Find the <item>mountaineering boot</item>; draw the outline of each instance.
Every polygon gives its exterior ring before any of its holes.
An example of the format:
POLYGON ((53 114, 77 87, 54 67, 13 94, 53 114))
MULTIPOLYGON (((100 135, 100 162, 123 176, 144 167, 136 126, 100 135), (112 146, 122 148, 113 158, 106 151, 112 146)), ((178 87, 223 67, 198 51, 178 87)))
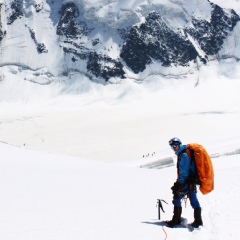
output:
POLYGON ((167 221, 166 222, 168 226, 168 227, 173 228, 177 225, 180 225, 181 221, 181 219, 182 207, 174 207, 173 215, 172 219, 173 220, 167 221))
POLYGON ((203 224, 201 216, 201 208, 199 207, 200 208, 195 208, 194 211, 194 222, 190 224, 191 226, 195 228, 199 228, 199 226, 203 226, 203 224))

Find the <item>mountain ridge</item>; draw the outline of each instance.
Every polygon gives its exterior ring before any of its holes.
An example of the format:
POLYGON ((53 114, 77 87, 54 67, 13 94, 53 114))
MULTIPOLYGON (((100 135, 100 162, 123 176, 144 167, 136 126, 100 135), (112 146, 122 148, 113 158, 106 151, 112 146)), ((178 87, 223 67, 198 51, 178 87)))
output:
POLYGON ((141 79, 142 74, 149 75, 153 74, 148 70, 153 63, 161 74, 161 68, 172 69, 179 66, 185 67, 187 72, 193 65, 206 64, 212 59, 230 58, 239 61, 240 54, 235 50, 240 49, 240 45, 235 39, 235 46, 232 46, 234 39, 240 38, 238 32, 240 17, 233 9, 224 9, 210 1, 186 0, 166 0, 161 4, 157 4, 157 1, 100 1, 68 0, 58 1, 48 0, 23 2, 18 0, 8 0, 1 4, 0 39, 0 66, 12 65, 23 66, 31 70, 41 69, 51 74, 51 78, 68 77, 73 72, 78 72, 101 82, 108 81, 112 79, 124 79, 131 75, 141 79))

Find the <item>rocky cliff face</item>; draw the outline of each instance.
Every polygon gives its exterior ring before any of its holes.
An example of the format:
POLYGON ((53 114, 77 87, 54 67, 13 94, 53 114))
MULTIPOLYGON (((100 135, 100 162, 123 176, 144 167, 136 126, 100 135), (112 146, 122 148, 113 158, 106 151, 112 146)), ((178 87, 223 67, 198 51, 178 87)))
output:
MULTIPOLYGON (((126 71, 138 74, 143 72, 153 63, 166 68, 181 66, 188 67, 190 63, 199 59, 205 64, 217 55, 221 57, 221 52, 227 39, 233 34, 235 28, 239 23, 240 17, 234 10, 224 9, 208 1, 202 0, 201 4, 196 0, 188 1, 169 1, 169 5, 155 4, 150 2, 143 4, 141 0, 133 9, 125 9, 121 6, 119 1, 95 1, 91 6, 85 1, 76 0, 76 1, 33 0, 26 3, 20 0, 7 0, 1 4, 0 41, 1 66, 8 64, 23 66, 33 70, 45 67, 56 76, 63 75, 67 76, 73 71, 78 71, 87 75, 93 79, 101 79, 107 81, 112 78, 126 79, 126 71), (194 13, 194 7, 189 6, 193 3, 206 11, 204 14, 194 13), (28 59, 30 55, 34 55, 34 60, 28 59), (57 71, 51 70, 57 66, 57 71), (176 13, 177 19, 173 19, 176 13), (13 55, 12 59, 9 55, 13 55)), ((235 49, 229 55, 234 56, 235 49)), ((238 58, 238 54, 233 57, 238 58)))

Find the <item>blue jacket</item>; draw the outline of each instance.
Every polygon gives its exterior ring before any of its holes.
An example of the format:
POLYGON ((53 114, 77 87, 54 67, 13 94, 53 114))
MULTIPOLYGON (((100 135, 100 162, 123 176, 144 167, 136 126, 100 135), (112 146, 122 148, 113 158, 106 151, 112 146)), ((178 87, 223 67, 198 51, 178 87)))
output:
POLYGON ((186 145, 180 145, 179 150, 175 153, 178 157, 178 161, 177 165, 178 169, 178 175, 177 182, 182 183, 187 180, 194 176, 196 173, 197 172, 195 163, 193 160, 191 164, 191 162, 189 158, 187 153, 184 150, 188 149, 186 145), (183 153, 181 152, 184 151, 183 153), (179 158, 180 155, 180 160, 179 158))

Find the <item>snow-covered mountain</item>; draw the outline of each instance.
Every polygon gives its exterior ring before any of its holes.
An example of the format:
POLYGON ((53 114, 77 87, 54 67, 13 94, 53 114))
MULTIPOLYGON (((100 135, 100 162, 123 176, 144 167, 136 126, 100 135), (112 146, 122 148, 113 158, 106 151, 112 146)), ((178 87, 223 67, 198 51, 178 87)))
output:
POLYGON ((197 71, 202 65, 211 63, 212 60, 237 62, 240 57, 240 17, 236 10, 222 7, 207 0, 100 0, 30 0, 26 1, 16 0, 1 0, 0 10, 0 80, 6 79, 7 72, 17 74, 19 78, 43 84, 48 84, 57 79, 69 79, 72 73, 80 73, 93 80, 114 82, 118 79, 132 78, 141 79, 153 74, 172 75, 177 76, 181 70, 181 74, 187 74, 191 71, 197 71))
POLYGON ((0 240, 7 240, 124 240, 169 239, 188 240, 213 240, 237 239, 239 225, 240 171, 240 111, 239 24, 240 0, 184 0, 74 0, 70 1, 54 0, 0 0, 0 187, 0 240), (202 144, 212 157, 215 176, 215 190, 207 196, 197 193, 201 204, 204 227, 190 233, 184 226, 193 221, 193 211, 188 200, 183 210, 181 227, 173 229, 163 227, 161 221, 172 219, 171 187, 176 178, 176 157, 168 144, 169 139, 178 136, 184 144, 195 142, 202 144), (156 202, 160 197, 170 204, 164 204, 164 211, 159 222, 156 202), (169 168, 155 169, 157 163, 171 159, 169 168))

